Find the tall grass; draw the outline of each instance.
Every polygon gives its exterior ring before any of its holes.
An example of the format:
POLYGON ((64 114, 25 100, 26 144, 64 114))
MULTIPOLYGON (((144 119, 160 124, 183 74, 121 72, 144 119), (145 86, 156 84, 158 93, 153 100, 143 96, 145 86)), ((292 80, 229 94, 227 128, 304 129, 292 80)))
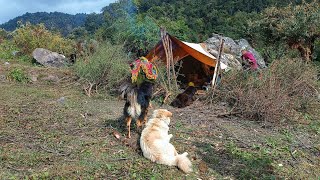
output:
POLYGON ((75 70, 77 74, 84 82, 84 89, 87 95, 91 96, 93 92, 92 89, 95 89, 96 93, 99 89, 103 89, 109 91, 116 89, 120 82, 130 75, 130 71, 128 62, 129 62, 128 58, 124 52, 122 46, 118 45, 112 45, 106 41, 105 43, 100 45, 97 50, 94 54, 86 58, 86 57, 81 60, 78 60, 75 66, 75 70))

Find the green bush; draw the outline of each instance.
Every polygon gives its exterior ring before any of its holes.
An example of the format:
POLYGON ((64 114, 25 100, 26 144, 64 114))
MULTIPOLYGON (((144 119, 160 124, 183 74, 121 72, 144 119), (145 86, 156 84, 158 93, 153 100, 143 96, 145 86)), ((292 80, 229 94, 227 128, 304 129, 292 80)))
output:
POLYGON ((25 83, 29 81, 29 78, 28 77, 22 69, 16 68, 10 71, 9 72, 7 75, 7 77, 9 80, 18 82, 25 83))
POLYGON ((85 84, 84 89, 87 95, 91 96, 92 92, 92 88, 95 87, 96 90, 102 87, 106 90, 111 91, 109 90, 117 89, 117 85, 128 76, 130 71, 128 63, 128 59, 126 55, 123 50, 123 47, 119 45, 112 45, 109 43, 104 43, 99 46, 97 50, 93 55, 78 61, 75 66, 75 70, 77 74, 81 79, 85 80, 85 84))
POLYGON ((217 95, 228 102, 233 106, 232 113, 241 114, 246 117, 256 120, 258 119, 272 122, 293 121, 298 121, 304 119, 303 114, 309 114, 317 116, 320 111, 320 106, 318 98, 319 94, 319 85, 317 81, 317 70, 315 66, 304 62, 300 59, 285 59, 281 60, 277 60, 272 62, 269 68, 256 72, 250 72, 238 71, 228 72, 222 79, 221 87, 217 91, 217 95))
POLYGON ((3 29, 1 27, 0 29, 0 45, 3 41, 3 40, 7 39, 9 33, 3 29))
POLYGON ((23 53, 30 56, 34 49, 39 48, 45 48, 50 50, 56 52, 66 55, 73 53, 74 49, 74 42, 71 40, 63 38, 60 34, 51 32, 42 24, 34 25, 29 24, 31 23, 27 23, 25 24, 21 24, 20 27, 15 30, 13 35, 13 39, 16 45, 23 53))
POLYGON ((19 49, 12 41, 8 40, 3 40, 1 44, 0 45, 0 59, 5 59, 7 60, 12 59, 14 58, 13 51, 18 51, 19 49))

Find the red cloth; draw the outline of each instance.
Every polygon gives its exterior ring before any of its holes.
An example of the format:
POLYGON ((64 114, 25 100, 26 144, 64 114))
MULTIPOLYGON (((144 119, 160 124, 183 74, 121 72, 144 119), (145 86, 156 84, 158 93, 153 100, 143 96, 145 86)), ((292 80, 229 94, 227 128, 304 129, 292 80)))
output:
POLYGON ((258 69, 258 65, 256 59, 255 59, 253 54, 251 52, 247 51, 246 53, 241 56, 241 58, 246 60, 249 61, 250 67, 251 70, 255 70, 258 69))
MULTIPOLYGON (((146 78, 150 80, 156 80, 157 76, 157 70, 155 66, 144 57, 140 57, 140 58, 135 61, 136 62, 131 63, 131 72, 132 76, 131 78, 133 83, 138 81, 138 76, 140 75, 140 78, 142 78, 140 74, 143 72, 146 78), (140 71, 141 70, 143 71, 140 71)), ((144 80, 146 79, 141 79, 144 80)))

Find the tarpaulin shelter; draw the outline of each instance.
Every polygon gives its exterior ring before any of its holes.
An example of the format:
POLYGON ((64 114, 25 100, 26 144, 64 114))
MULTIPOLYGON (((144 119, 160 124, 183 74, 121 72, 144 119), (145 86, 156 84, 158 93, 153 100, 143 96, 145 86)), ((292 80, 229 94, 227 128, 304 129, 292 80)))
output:
MULTIPOLYGON (((172 52, 174 63, 176 63, 179 61, 183 61, 182 66, 181 72, 182 76, 178 76, 178 80, 181 82, 187 83, 190 81, 196 81, 194 76, 198 76, 198 79, 208 79, 212 76, 214 72, 213 70, 217 62, 217 58, 212 55, 205 50, 205 44, 200 44, 185 42, 178 39, 168 34, 169 37, 172 43, 172 52)), ((146 57, 149 61, 154 62, 159 60, 166 64, 167 60, 165 50, 163 45, 162 40, 152 49, 146 57)), ((227 65, 220 63, 220 68, 223 69, 227 68, 227 65)), ((199 85, 202 85, 200 81, 199 85)), ((206 81, 208 80, 203 80, 206 81)))

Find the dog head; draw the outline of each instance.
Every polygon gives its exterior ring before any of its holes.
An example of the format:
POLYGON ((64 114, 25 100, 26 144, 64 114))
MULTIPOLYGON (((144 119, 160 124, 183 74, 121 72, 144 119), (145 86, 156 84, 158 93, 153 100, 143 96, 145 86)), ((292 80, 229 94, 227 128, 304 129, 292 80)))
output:
POLYGON ((165 109, 157 109, 153 111, 152 119, 153 118, 165 118, 170 117, 168 118, 172 117, 172 113, 169 111, 165 109))
POLYGON ((170 116, 171 118, 173 114, 169 111, 165 109, 156 109, 158 110, 154 110, 152 116, 152 118, 158 118, 165 121, 168 126, 170 122, 170 116))

